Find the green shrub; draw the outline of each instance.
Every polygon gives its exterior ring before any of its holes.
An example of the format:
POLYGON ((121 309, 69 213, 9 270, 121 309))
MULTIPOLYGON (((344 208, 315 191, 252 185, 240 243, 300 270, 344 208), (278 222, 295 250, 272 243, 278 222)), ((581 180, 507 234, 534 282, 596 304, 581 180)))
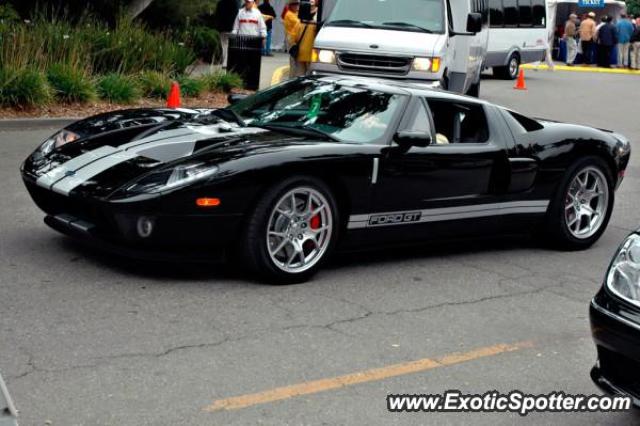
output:
POLYGON ((52 91, 43 72, 32 69, 27 69, 17 70, 7 67, 0 69, 0 104, 5 106, 22 107, 26 107, 41 106, 47 104, 52 99, 52 91))
POLYGON ((182 94, 189 97, 198 97, 207 89, 207 85, 205 81, 201 79, 197 78, 192 78, 184 76, 180 76, 177 80, 180 86, 182 94))
POLYGON ((165 98, 169 91, 171 84, 171 80, 167 74, 156 71, 143 71, 138 78, 140 84, 141 92, 144 97, 159 98, 165 98))
POLYGON ((228 93, 234 89, 243 87, 243 80, 237 73, 219 71, 211 74, 206 74, 200 77, 209 91, 221 91, 228 93))
POLYGON ((184 32, 183 37, 186 41, 186 43, 200 60, 209 63, 216 63, 221 56, 221 44, 219 34, 215 29, 202 26, 195 26, 184 32))
POLYGON ((47 78, 53 89, 57 100, 68 103, 75 102, 89 102, 97 98, 97 93, 94 83, 88 73, 80 69, 67 65, 57 64, 50 67, 47 71, 47 78))
POLYGON ((112 73, 101 78, 98 84, 98 90, 99 96, 103 99, 113 103, 117 103, 128 104, 132 103, 140 98, 140 90, 137 82, 134 78, 120 74, 112 73))

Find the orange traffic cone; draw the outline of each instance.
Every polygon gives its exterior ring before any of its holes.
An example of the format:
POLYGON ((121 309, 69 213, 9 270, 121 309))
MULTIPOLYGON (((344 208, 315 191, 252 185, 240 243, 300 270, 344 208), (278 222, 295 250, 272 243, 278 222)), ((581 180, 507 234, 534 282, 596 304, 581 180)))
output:
POLYGON ((527 90, 525 80, 525 74, 523 69, 520 69, 519 73, 514 89, 519 90, 527 90))
POLYGON ((172 83, 167 101, 167 107, 175 109, 176 108, 180 108, 181 106, 180 91, 180 87, 178 83, 174 81, 172 83))

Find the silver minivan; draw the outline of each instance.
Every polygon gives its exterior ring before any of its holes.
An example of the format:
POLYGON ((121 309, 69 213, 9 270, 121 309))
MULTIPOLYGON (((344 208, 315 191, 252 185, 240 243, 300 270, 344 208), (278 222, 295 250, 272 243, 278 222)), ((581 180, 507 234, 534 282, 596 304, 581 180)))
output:
POLYGON ((311 72, 351 74, 417 81, 457 92, 478 95, 483 60, 486 53, 488 37, 488 0, 333 0, 330 10, 325 9, 322 25, 315 41, 311 68, 311 72))

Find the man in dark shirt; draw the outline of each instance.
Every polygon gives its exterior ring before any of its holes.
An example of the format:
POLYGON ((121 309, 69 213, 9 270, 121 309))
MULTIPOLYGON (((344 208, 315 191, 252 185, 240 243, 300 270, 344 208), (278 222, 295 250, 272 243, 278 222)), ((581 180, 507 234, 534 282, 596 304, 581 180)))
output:
POLYGON ((271 52, 272 37, 273 25, 273 21, 276 17, 276 13, 269 0, 263 0, 258 8, 263 16, 267 27, 267 36, 265 46, 263 50, 263 55, 268 56, 273 56, 271 52))
POLYGON ((612 24, 612 17, 604 17, 603 20, 604 24, 600 28, 597 33, 598 41, 598 66, 607 68, 611 68, 611 55, 613 48, 617 43, 617 31, 616 26, 612 24))

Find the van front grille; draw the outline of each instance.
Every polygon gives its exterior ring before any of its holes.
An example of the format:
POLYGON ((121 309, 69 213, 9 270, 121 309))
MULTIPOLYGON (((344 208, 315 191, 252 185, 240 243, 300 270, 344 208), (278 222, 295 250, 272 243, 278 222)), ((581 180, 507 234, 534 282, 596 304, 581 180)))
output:
POLYGON ((338 65, 341 69, 348 70, 381 74, 405 75, 409 72, 413 58, 381 55, 372 55, 349 53, 340 53, 337 55, 338 61, 338 65))

